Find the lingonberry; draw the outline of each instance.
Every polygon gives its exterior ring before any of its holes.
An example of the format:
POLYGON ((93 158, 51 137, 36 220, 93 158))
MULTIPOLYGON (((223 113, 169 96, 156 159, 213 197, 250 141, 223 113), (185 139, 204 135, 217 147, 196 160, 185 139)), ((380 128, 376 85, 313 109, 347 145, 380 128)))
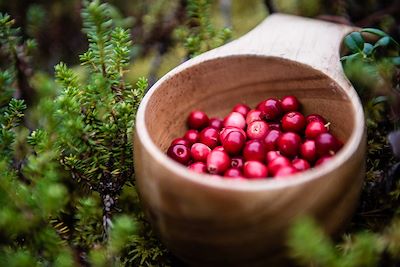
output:
POLYGON ((194 161, 199 162, 206 162, 208 154, 211 152, 211 149, 206 145, 202 143, 194 143, 191 147, 191 155, 194 161))
POLYGON ((284 96, 281 100, 281 104, 283 112, 288 113, 288 112, 297 111, 300 109, 300 104, 298 100, 295 96, 284 96))
POLYGON ((263 116, 262 112, 259 110, 251 110, 247 113, 246 120, 246 124, 248 125, 254 121, 261 121, 263 116))
POLYGON ((315 165, 318 166, 327 162, 331 160, 332 156, 323 156, 317 160, 315 165))
POLYGON ((317 158, 317 156, 315 142, 314 140, 306 140, 300 147, 300 156, 304 159, 311 163, 315 162, 315 161, 317 158))
POLYGON ((196 162, 191 164, 188 166, 188 170, 189 169, 198 173, 205 173, 207 172, 206 165, 204 162, 196 162))
POLYGON ((186 146, 181 144, 175 144, 177 145, 170 146, 167 152, 167 154, 169 157, 182 164, 187 165, 191 159, 190 149, 186 146))
POLYGON ((317 114, 311 114, 307 116, 306 115, 306 120, 307 124, 313 121, 318 121, 324 124, 326 124, 326 121, 321 115, 317 114))
POLYGON ((220 140, 221 140, 225 139, 228 134, 233 131, 238 131, 242 134, 244 138, 246 138, 246 134, 243 130, 243 129, 235 127, 226 127, 225 129, 224 127, 220 133, 220 140))
POLYGON ((226 170, 224 174, 224 177, 236 178, 240 178, 243 177, 242 171, 240 169, 236 168, 231 168, 227 170, 226 170))
POLYGON ((250 179, 254 179, 265 178, 268 176, 268 169, 265 165, 258 161, 253 161, 252 160, 245 162, 245 163, 243 167, 243 172, 244 176, 250 179))
POLYGON ((227 153, 223 151, 218 151, 212 150, 209 154, 207 158, 207 164, 206 162, 208 172, 212 174, 222 174, 229 168, 230 164, 230 159, 227 153))
POLYGON ((235 155, 241 152, 246 140, 242 133, 238 131, 231 131, 226 135, 224 139, 221 139, 221 142, 224 149, 227 153, 231 155, 235 155))
POLYGON ((227 116, 225 117, 223 123, 224 127, 235 127, 243 129, 246 127, 246 121, 244 117, 241 113, 237 112, 232 112, 227 116))
POLYGON ((302 131, 304 129, 306 122, 305 118, 300 112, 294 111, 295 112, 290 112, 285 114, 282 119, 282 129, 286 132, 294 132, 298 133, 302 131))
POLYGON ((250 107, 244 104, 240 103, 240 104, 235 105, 233 109, 232 108, 232 112, 236 112, 241 113, 245 118, 246 116, 251 109, 250 108, 250 107))
POLYGON ((176 161, 187 166, 192 170, 199 173, 209 173, 213 175, 222 175, 229 177, 265 178, 269 175, 276 177, 283 177, 322 164, 330 159, 344 144, 330 133, 325 118, 317 114, 311 114, 305 117, 300 111, 301 105, 295 95, 284 96, 280 101, 276 98, 269 98, 260 102, 254 110, 245 104, 240 103, 234 106, 232 110, 223 120, 216 117, 209 119, 205 113, 199 110, 195 110, 190 113, 187 119, 188 130, 183 137, 174 139, 168 148, 167 155, 176 161))
POLYGON ((298 170, 300 171, 304 171, 310 168, 310 164, 308 163, 309 162, 303 159, 297 158, 292 161, 292 166, 298 170))
POLYGON ((268 133, 269 128, 267 123, 263 121, 252 121, 248 126, 246 131, 247 133, 247 137, 250 139, 261 139, 265 137, 268 133))
POLYGON ((191 145, 199 141, 200 135, 198 131, 193 129, 190 129, 185 133, 184 138, 185 139, 189 142, 190 146, 191 145))
POLYGON ((279 138, 277 142, 279 150, 282 154, 289 157, 293 157, 298 155, 300 146, 301 144, 301 139, 299 135, 295 133, 291 132, 287 132, 282 134, 279 138))
POLYGON ((278 157, 281 156, 280 152, 278 151, 268 151, 266 154, 266 161, 267 163, 271 162, 278 157))
POLYGON ((265 157, 265 150, 264 145, 262 142, 262 141, 256 139, 254 140, 247 141, 244 148, 243 149, 243 156, 246 161, 258 161, 263 162, 265 157))
POLYGON ((182 144, 189 147, 190 145, 189 141, 183 138, 180 137, 175 139, 171 142, 170 146, 172 146, 178 144, 182 144))
POLYGON ((322 122, 318 121, 313 121, 309 123, 308 123, 305 130, 305 134, 306 138, 310 139, 314 139, 320 134, 328 132, 328 130, 322 122))
POLYGON ((212 149, 216 147, 219 143, 219 134, 217 130, 211 127, 207 127, 200 132, 200 142, 206 145, 212 149))
POLYGON ((243 157, 239 156, 235 156, 237 157, 232 157, 231 162, 231 167, 234 168, 242 169, 244 164, 244 160, 243 157))
POLYGON ((321 156, 332 155, 336 153, 340 148, 340 145, 337 139, 330 133, 322 133, 315 138, 315 143, 317 155, 321 157, 321 156))
POLYGON ((278 156, 273 160, 268 163, 268 169, 272 175, 275 175, 278 170, 284 166, 291 166, 291 163, 289 159, 283 156, 278 156))
POLYGON ((187 119, 187 123, 189 128, 192 129, 200 130, 208 126, 209 122, 209 118, 208 117, 204 112, 197 110, 195 110, 190 113, 187 119))
POLYGON ((270 130, 267 134, 264 139, 264 144, 266 151, 268 151, 277 150, 277 142, 281 134, 281 132, 277 130, 270 130))
POLYGON ((223 120, 219 118, 211 118, 209 121, 209 127, 215 128, 216 130, 220 131, 223 127, 223 120))
POLYGON ((263 101, 257 105, 257 109, 261 111, 263 113, 266 120, 274 120, 279 118, 282 114, 282 109, 281 104, 279 100, 274 98, 270 98, 268 99, 263 101))
POLYGON ((297 173, 298 171, 295 167, 288 165, 289 166, 284 166, 279 169, 275 174, 274 177, 283 177, 291 175, 297 173))

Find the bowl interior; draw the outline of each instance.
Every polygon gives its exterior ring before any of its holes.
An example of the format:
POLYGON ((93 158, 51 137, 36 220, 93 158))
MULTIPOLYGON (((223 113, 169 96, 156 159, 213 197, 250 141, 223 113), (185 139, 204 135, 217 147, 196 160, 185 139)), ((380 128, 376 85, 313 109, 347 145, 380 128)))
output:
POLYGON ((287 95, 296 95, 303 105, 302 110, 304 114, 318 113, 325 117, 331 124, 331 131, 341 140, 346 143, 354 129, 355 121, 354 107, 345 91, 334 81, 320 72, 300 63, 273 57, 245 56, 233 56, 229 57, 219 58, 193 65, 161 81, 151 96, 145 111, 145 123, 149 134, 153 142, 164 152, 174 138, 181 137, 186 130, 186 119, 189 112, 195 109, 203 110, 211 117, 225 117, 235 104, 242 102, 253 108, 261 101, 270 97, 281 97, 287 95))

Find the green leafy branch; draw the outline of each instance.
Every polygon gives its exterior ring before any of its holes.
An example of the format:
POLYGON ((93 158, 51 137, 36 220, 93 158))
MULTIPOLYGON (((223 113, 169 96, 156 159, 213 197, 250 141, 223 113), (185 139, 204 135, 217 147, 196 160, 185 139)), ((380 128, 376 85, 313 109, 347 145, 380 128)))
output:
POLYGON ((385 253, 393 259, 400 260, 400 246, 398 245, 400 240, 400 228, 399 219, 395 219, 387 228, 383 233, 379 234, 368 232, 362 232, 352 235, 348 235, 344 236, 343 242, 337 246, 328 238, 316 222, 308 218, 301 218, 295 223, 290 233, 289 246, 292 252, 292 257, 303 266, 345 267, 369 267, 382 266, 385 253))
MULTIPOLYGON (((391 52, 388 48, 392 45, 396 51, 396 49, 400 49, 400 44, 390 36, 386 33, 378 29, 372 28, 365 28, 357 32, 353 32, 348 35, 344 38, 344 42, 347 48, 350 50, 351 54, 343 57, 340 59, 343 61, 358 59, 362 59, 366 61, 372 61, 376 60, 376 54, 380 48, 386 48, 384 52, 391 54, 391 52), (371 42, 367 42, 363 36, 362 33, 373 35, 375 40, 371 42)), ((389 59, 395 66, 400 66, 400 57, 397 55, 389 57, 389 59)))
POLYGON ((128 30, 115 26, 110 16, 108 4, 96 0, 91 2, 86 2, 82 14, 84 30, 88 37, 89 45, 88 51, 81 56, 82 65, 87 66, 90 74, 86 83, 82 83, 74 72, 62 63, 55 67, 57 82, 64 88, 61 94, 55 101, 55 114, 58 119, 57 126, 57 141, 60 151, 62 164, 71 172, 74 179, 88 184, 90 188, 100 193, 103 204, 104 232, 106 236, 111 223, 111 217, 119 194, 126 181, 130 180, 133 176, 132 147, 130 132, 134 124, 135 113, 147 86, 146 79, 140 78, 135 88, 124 82, 124 74, 127 70, 132 43, 128 30))
POLYGON ((219 29, 215 27, 210 18, 211 12, 211 0, 189 0, 187 3, 187 14, 188 18, 187 22, 187 26, 179 29, 177 31, 178 38, 183 41, 184 45, 188 52, 188 57, 193 57, 216 47, 220 46, 228 41, 231 37, 231 30, 228 28, 219 29))

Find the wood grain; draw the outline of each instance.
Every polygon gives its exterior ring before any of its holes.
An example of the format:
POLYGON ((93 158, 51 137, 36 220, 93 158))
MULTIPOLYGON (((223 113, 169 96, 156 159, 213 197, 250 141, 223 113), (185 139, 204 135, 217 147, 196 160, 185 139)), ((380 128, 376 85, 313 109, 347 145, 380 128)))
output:
POLYGON ((287 230, 295 217, 307 214, 314 216, 331 235, 341 229, 351 215, 356 205, 365 171, 365 131, 363 110, 355 91, 344 76, 339 59, 339 52, 342 38, 351 28, 340 25, 280 14, 269 17, 256 28, 241 38, 226 45, 203 54, 179 66, 158 81, 147 94, 141 104, 137 116, 134 148, 136 180, 142 204, 146 214, 163 241, 173 253, 191 266, 286 266, 284 244, 287 230), (253 106, 269 96, 281 97, 288 94, 296 95, 304 105, 304 114, 319 113, 331 122, 333 132, 346 143, 343 149, 328 163, 320 167, 280 180, 269 179, 260 181, 234 181, 212 176, 193 173, 166 157, 164 153, 172 139, 184 135, 186 115, 193 109, 202 109, 212 116, 222 116, 228 113, 233 105, 241 101, 253 106))

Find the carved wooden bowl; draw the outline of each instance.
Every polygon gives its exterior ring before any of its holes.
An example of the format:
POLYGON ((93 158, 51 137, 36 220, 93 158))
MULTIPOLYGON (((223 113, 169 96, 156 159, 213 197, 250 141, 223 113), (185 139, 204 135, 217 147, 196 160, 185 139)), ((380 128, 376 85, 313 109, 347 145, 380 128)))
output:
POLYGON ((284 251, 286 231, 296 216, 308 214, 314 217, 331 235, 341 229, 352 214, 358 199, 365 171, 365 131, 363 110, 355 91, 344 76, 339 59, 339 51, 342 38, 353 29, 344 26, 308 19, 279 14, 270 16, 250 33, 235 41, 194 58, 177 67, 157 82, 150 90, 142 101, 137 115, 134 152, 135 158, 136 181, 143 207, 147 216, 165 244, 174 254, 191 266, 278 266, 284 251), (269 97, 281 97, 285 95, 296 95, 303 105, 304 114, 319 113, 331 122, 331 131, 346 144, 331 161, 319 167, 279 180, 272 179, 243 181, 225 179, 192 172, 164 155, 172 139, 184 135, 186 115, 193 109, 201 109, 211 116, 224 117, 236 103, 243 102, 253 107, 260 101, 269 97))

